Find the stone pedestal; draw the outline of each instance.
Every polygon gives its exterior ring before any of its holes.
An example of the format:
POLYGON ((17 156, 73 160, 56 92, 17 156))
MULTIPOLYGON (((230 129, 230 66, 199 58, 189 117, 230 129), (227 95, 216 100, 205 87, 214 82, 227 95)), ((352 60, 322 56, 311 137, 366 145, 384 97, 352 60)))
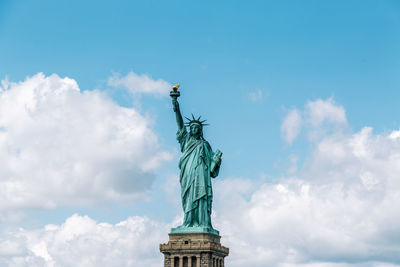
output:
POLYGON ((160 250, 164 255, 164 267, 224 267, 224 259, 229 253, 229 249, 220 244, 220 237, 221 236, 207 233, 169 233, 169 242, 166 244, 160 244, 160 250))

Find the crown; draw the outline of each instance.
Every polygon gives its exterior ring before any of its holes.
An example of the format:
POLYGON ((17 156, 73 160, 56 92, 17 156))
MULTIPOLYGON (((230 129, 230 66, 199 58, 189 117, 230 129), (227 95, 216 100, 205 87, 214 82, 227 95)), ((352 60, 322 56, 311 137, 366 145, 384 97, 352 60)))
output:
POLYGON ((200 115, 196 120, 193 114, 190 115, 192 115, 192 119, 185 117, 188 121, 184 124, 187 126, 190 126, 192 124, 199 124, 201 127, 209 125, 210 124, 205 124, 206 120, 201 120, 200 121, 201 117, 200 115))

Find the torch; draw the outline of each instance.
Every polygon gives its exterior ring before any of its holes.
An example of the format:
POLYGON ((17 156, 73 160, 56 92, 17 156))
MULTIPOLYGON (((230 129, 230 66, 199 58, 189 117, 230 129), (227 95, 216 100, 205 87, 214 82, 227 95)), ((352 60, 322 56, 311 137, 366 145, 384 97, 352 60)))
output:
POLYGON ((180 95, 180 91, 179 93, 178 88, 181 86, 178 84, 176 84, 172 87, 173 91, 170 91, 170 95, 173 99, 177 100, 177 99, 180 95))
POLYGON ((177 99, 180 95, 180 91, 179 93, 178 89, 180 86, 179 84, 175 84, 172 88, 174 90, 170 91, 170 95, 172 99, 173 106, 173 110, 176 112, 178 111, 179 107, 179 105, 177 99))

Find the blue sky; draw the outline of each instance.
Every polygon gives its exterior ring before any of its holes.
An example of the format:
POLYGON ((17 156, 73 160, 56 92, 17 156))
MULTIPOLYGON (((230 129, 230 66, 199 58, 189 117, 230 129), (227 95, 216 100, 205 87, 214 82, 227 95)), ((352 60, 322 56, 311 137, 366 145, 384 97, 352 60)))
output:
MULTIPOLYGON (((224 152, 222 170, 215 183, 214 221, 234 254, 227 259, 232 266, 243 266, 249 250, 234 243, 255 243, 266 254, 254 260, 251 266, 302 266, 399 266, 400 258, 393 253, 400 251, 400 238, 387 240, 388 229, 376 232, 374 237, 357 235, 347 223, 341 228, 354 243, 345 243, 351 247, 367 247, 377 255, 371 258, 366 253, 350 250, 346 253, 335 248, 330 256, 308 247, 308 239, 299 245, 287 229, 290 220, 281 214, 293 212, 281 194, 293 194, 299 198, 293 203, 303 203, 297 215, 313 214, 316 224, 326 226, 321 232, 332 231, 332 223, 355 212, 340 211, 344 205, 359 211, 367 207, 370 199, 398 200, 394 191, 399 185, 397 164, 399 141, 397 137, 400 123, 398 107, 400 96, 400 3, 396 1, 221 1, 192 2, 183 1, 1 1, 0 6, 0 76, 3 81, 0 101, 3 105, 0 122, 4 135, 0 141, 0 158, 4 160, 0 188, 4 196, 0 219, 4 240, 16 240, 12 234, 20 227, 39 234, 37 244, 47 243, 45 254, 43 247, 17 241, 18 252, 0 252, 0 263, 12 266, 69 266, 62 259, 68 255, 52 254, 46 225, 67 226, 77 220, 84 224, 107 222, 114 227, 134 215, 136 225, 151 220, 146 225, 162 225, 145 230, 160 233, 153 240, 155 249, 145 255, 149 261, 126 257, 138 266, 158 266, 161 259, 156 245, 167 240, 167 233, 160 230, 177 224, 181 213, 177 180, 179 152, 175 138, 176 126, 168 91, 173 83, 181 83, 181 105, 184 115, 202 115, 210 123, 204 135, 214 148, 224 152), (231 204, 243 205, 255 214, 227 212, 231 204), (235 222, 235 216, 253 216, 261 225, 235 222), (315 205, 303 202, 302 194, 309 186, 315 205), (392 255, 386 247, 374 248, 367 240, 379 240, 390 245, 392 255), (318 212, 319 203, 331 203, 333 212, 318 212), (243 236, 234 231, 241 227, 257 229, 243 236), (271 233, 277 232, 288 238, 278 242, 271 233), (260 212, 260 203, 277 212, 260 212), (276 241, 287 250, 275 248, 276 241), (288 251, 294 253, 292 257, 283 257, 288 251), (326 216, 338 216, 329 222, 326 216), (321 188, 334 188, 327 193, 321 188), (262 235, 267 241, 257 240, 262 235)), ((378 218, 386 218, 389 213, 351 218, 379 228, 378 218)), ((315 239, 323 244, 337 242, 322 234, 315 239)), ((376 201, 376 209, 384 211, 389 203, 376 201)), ((387 220, 399 225, 400 217, 397 213, 387 220)), ((91 262, 88 266, 107 266, 107 262, 91 262)), ((306 230, 299 226, 298 236, 306 230)))

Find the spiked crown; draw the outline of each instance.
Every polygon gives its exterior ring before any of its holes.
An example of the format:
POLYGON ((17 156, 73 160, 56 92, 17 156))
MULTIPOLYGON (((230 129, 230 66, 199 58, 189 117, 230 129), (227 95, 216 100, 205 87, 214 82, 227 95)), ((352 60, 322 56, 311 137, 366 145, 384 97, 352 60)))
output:
POLYGON ((204 126, 206 126, 209 124, 205 124, 206 120, 201 120, 201 116, 200 116, 196 119, 192 113, 191 116, 192 114, 192 119, 185 117, 187 120, 188 121, 184 123, 186 124, 184 125, 189 126, 193 124, 198 124, 202 127, 201 128, 204 126))

